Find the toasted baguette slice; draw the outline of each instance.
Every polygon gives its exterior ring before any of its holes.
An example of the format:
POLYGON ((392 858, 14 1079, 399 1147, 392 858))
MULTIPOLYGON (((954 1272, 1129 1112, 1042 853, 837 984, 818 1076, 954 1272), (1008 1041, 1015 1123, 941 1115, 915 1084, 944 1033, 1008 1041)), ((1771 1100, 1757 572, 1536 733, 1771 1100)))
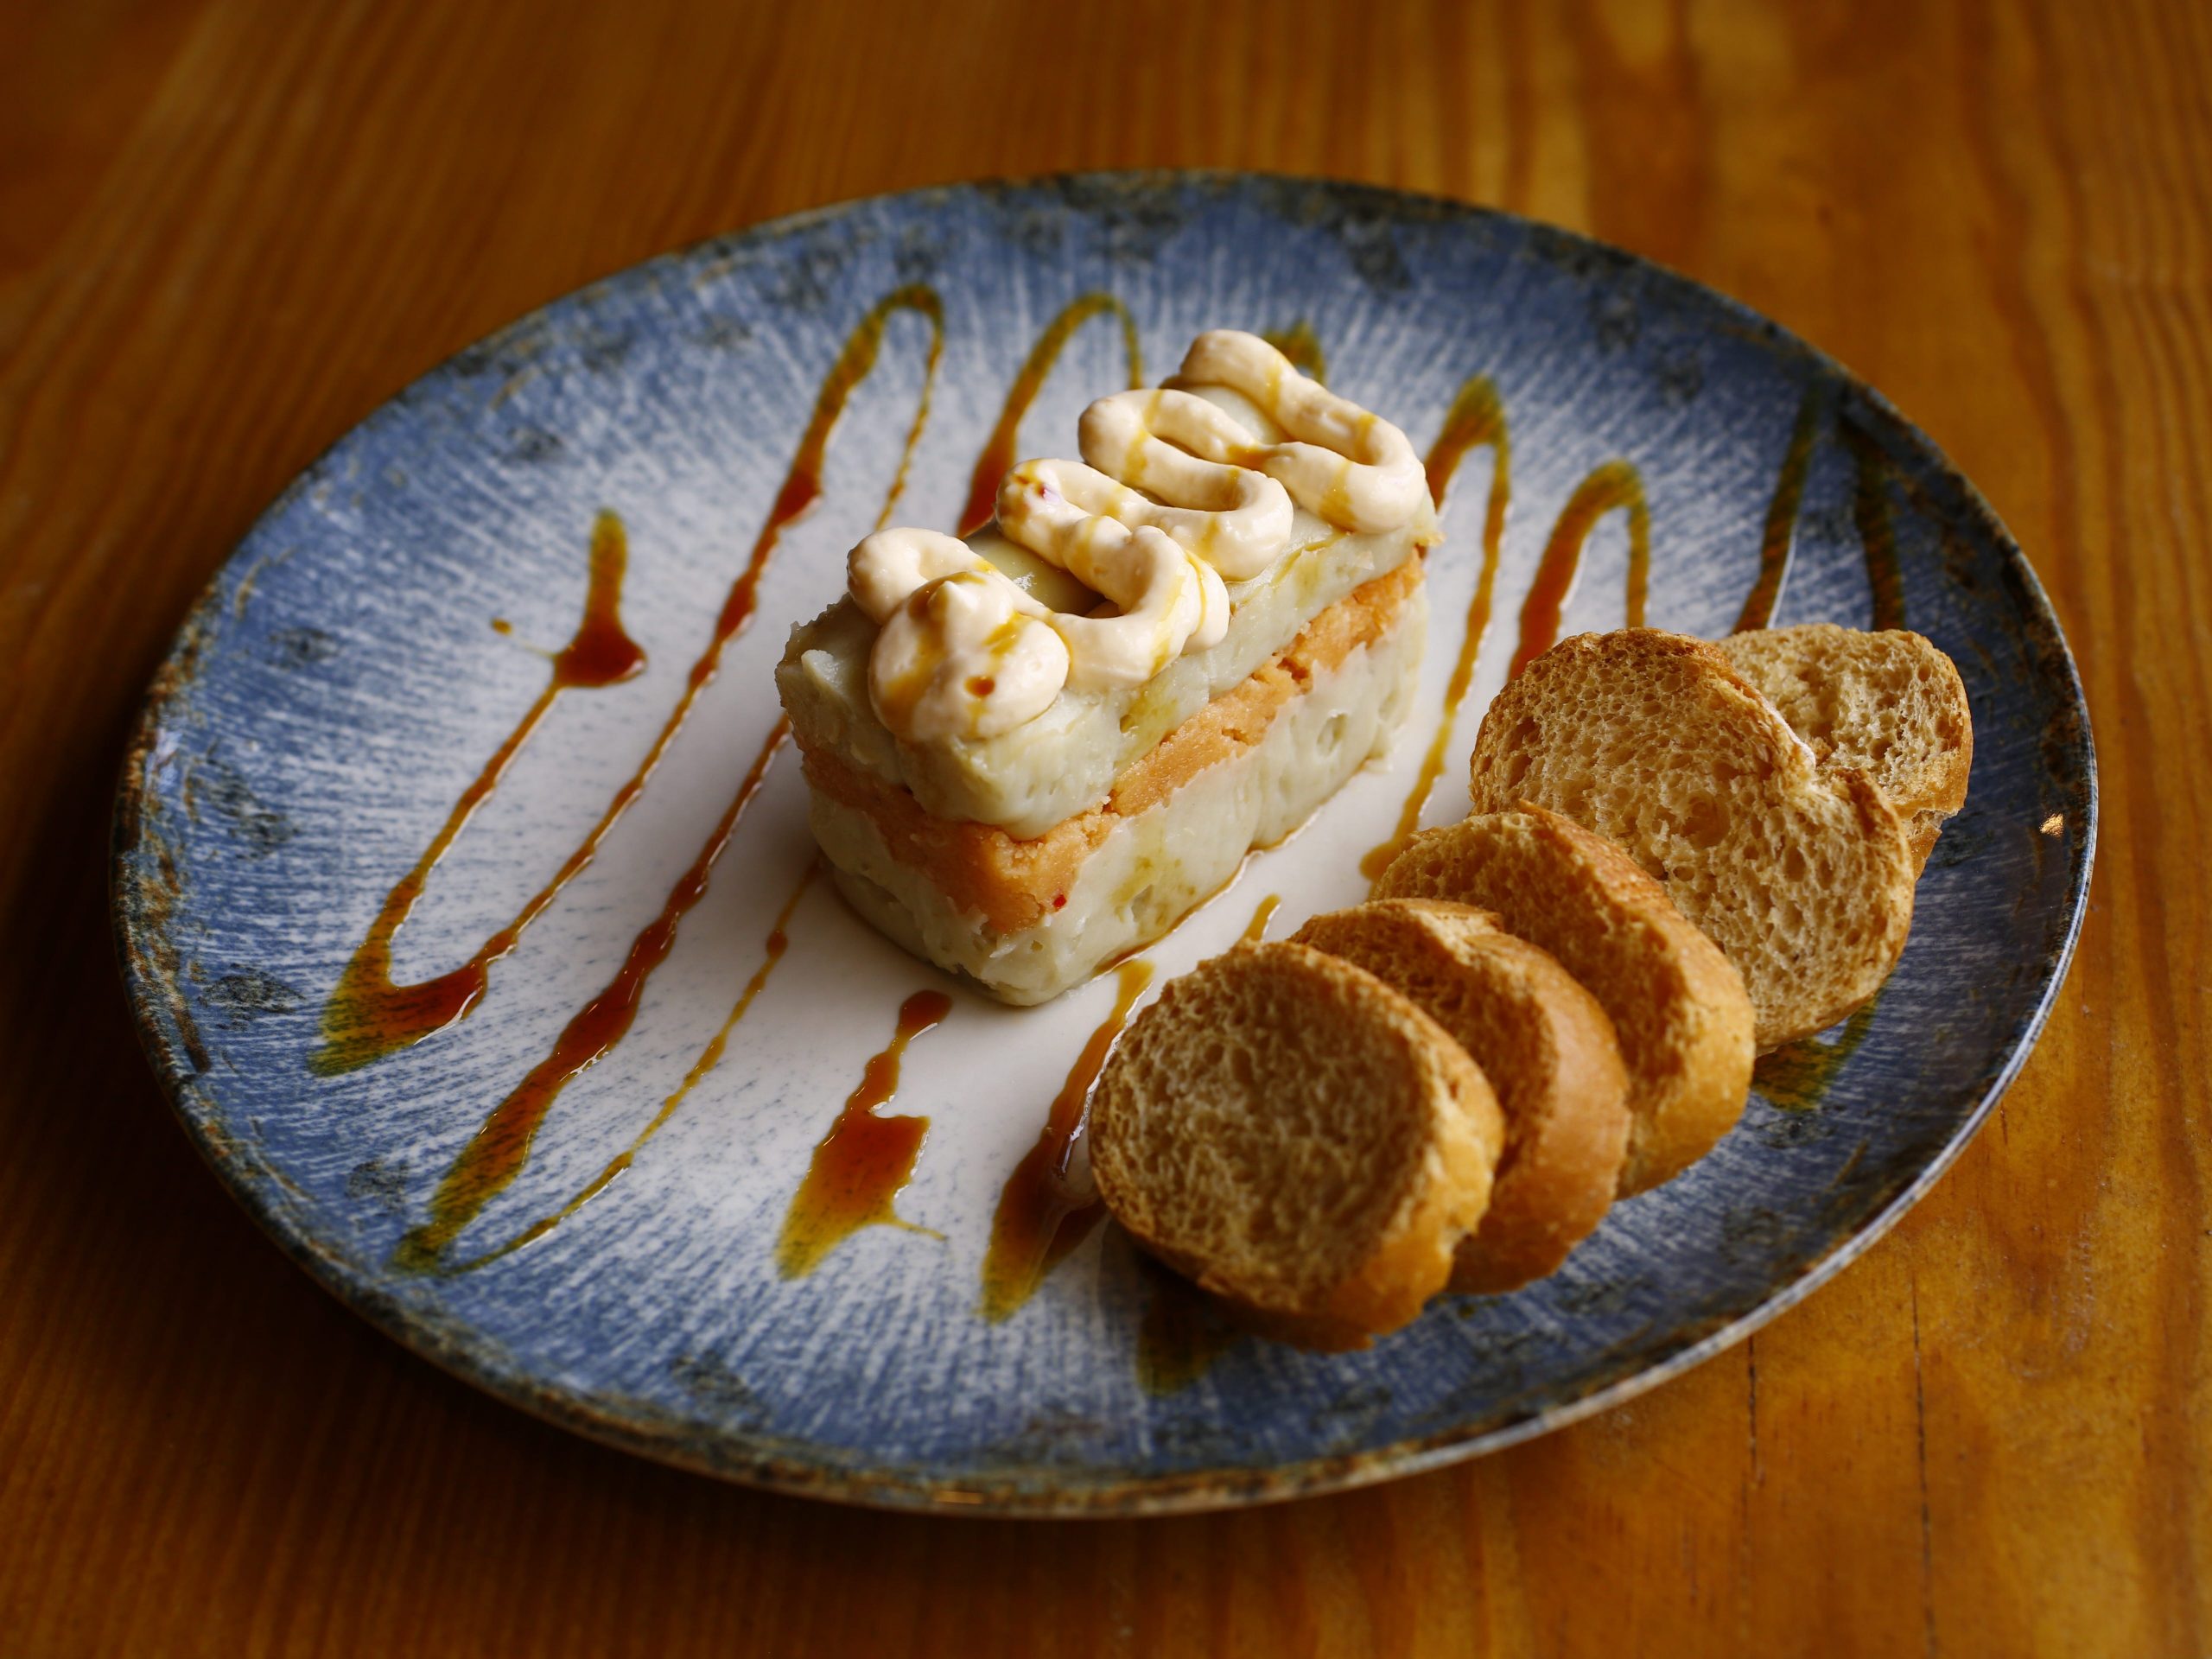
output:
POLYGON ((1628 1079, 1610 1017, 1587 990, 1543 950, 1503 930, 1493 913, 1437 899, 1388 899, 1315 917, 1292 938, 1363 968, 1416 1003, 1467 1050, 1491 1084, 1505 1118, 1505 1143, 1481 1226, 1458 1245, 1450 1289, 1485 1294, 1509 1290, 1554 1272, 1605 1217, 1618 1185, 1629 1132, 1628 1079))
POLYGON ((1827 763, 1866 771, 1904 820, 1916 868, 1924 863, 1945 822, 1964 804, 1974 751, 1971 715, 1962 681, 1951 658, 1921 634, 1902 630, 1862 632, 1822 623, 1778 629, 1746 631, 1717 642, 1732 665, 1827 763))
POLYGON ((1175 980, 1128 1028, 1104 1071, 1093 1099, 1090 1131, 1091 1166, 1106 1205, 1141 1246, 1208 1291, 1263 1316, 1268 1330, 1325 1346, 1353 1346, 1409 1322, 1449 1278, 1455 1244, 1481 1220, 1503 1138, 1502 1116, 1488 1084, 1465 1052, 1413 1003, 1365 971, 1301 944, 1242 945, 1175 980))
POLYGON ((1657 1185, 1704 1155, 1738 1120, 1748 1092, 1753 1055, 1753 1012, 1742 977, 1711 940, 1680 914, 1660 887, 1615 845, 1554 813, 1531 809, 1479 816, 1416 836, 1376 883, 1376 897, 1428 897, 1468 904, 1494 912, 1506 929, 1547 951, 1592 995, 1612 1020, 1628 1076, 1630 1128, 1618 1192, 1624 1198, 1657 1185))
POLYGON ((1820 766, 1812 750, 1712 645, 1652 629, 1573 637, 1536 659, 1492 701, 1476 738, 1470 785, 1478 813, 1530 803, 1560 813, 1612 839, 1665 887, 1677 908, 1715 941, 1741 972, 1756 1014, 1755 1041, 1761 1052, 1827 1027, 1872 997, 1897 961, 1910 926, 1916 868, 1899 816, 1864 772, 1820 766))

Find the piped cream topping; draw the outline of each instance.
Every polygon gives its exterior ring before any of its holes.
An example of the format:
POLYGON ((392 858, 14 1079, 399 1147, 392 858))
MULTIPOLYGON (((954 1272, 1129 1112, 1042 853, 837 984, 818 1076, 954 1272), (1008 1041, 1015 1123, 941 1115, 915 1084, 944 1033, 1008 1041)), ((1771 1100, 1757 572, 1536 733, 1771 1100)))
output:
POLYGON ((1220 329, 1200 334, 1185 354, 1179 381, 1235 391, 1286 435, 1272 442, 1215 404, 1179 387, 1117 393, 1093 403, 1079 423, 1083 461, 1027 461, 1007 473, 998 494, 998 527, 1008 540, 1075 577, 1109 602, 1090 616, 1052 610, 960 539, 921 529, 879 531, 855 548, 849 560, 849 587, 855 603, 880 626, 869 658, 870 702, 889 729, 910 743, 997 735, 1041 715, 1061 692, 1142 685, 1188 649, 1206 650, 1224 638, 1231 607, 1224 582, 1263 576, 1291 546, 1294 503, 1339 529, 1370 534, 1402 527, 1427 497, 1427 477, 1409 442, 1396 427, 1306 378, 1276 349, 1254 334, 1220 329))
MULTIPOLYGON (((1022 461, 1004 476, 997 498, 998 524, 1008 538, 1079 576, 1075 562, 1101 524, 1156 530, 1224 577, 1237 581, 1261 575, 1280 557, 1293 533, 1292 500, 1281 484, 1260 473, 1199 460, 1142 432, 1137 441, 1163 454, 1149 468, 1146 482, 1166 499, 1189 505, 1164 505, 1092 466, 1060 459, 1022 461), (1171 485, 1161 476, 1179 467, 1180 479, 1171 485)), ((1226 421, 1230 419, 1205 400, 1183 391, 1135 393, 1148 401, 1174 399, 1226 421)), ((1083 418, 1084 452, 1090 454, 1092 420, 1111 399, 1092 405, 1083 418)))
POLYGON ((1239 466, 1252 467, 1282 483, 1297 503, 1338 528, 1363 534, 1388 531, 1408 523, 1427 494, 1426 470, 1402 430, 1300 374, 1283 354, 1255 335, 1228 329, 1201 333, 1186 353, 1178 378, 1188 384, 1225 386, 1245 396, 1288 435, 1291 441, 1264 445, 1249 438, 1228 457, 1239 466))
POLYGON ((889 728, 912 742, 961 735, 993 736, 1024 723, 1048 708, 1071 677, 1071 648, 1055 626, 1055 614, 958 538, 927 529, 899 528, 875 532, 849 555, 849 589, 856 603, 880 627, 868 666, 871 702, 889 728))

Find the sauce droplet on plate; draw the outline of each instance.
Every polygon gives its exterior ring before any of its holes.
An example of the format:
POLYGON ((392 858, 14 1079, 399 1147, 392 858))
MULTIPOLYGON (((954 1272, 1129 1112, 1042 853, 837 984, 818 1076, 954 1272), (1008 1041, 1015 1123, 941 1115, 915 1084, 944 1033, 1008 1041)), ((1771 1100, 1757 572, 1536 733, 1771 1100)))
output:
POLYGON ((1141 958, 1120 964, 1116 1001, 1110 1013, 1091 1033, 1052 1102, 1039 1136, 1002 1185, 982 1271, 984 1317, 995 1322, 1008 1318, 1028 1300, 1045 1277, 1081 1243, 1102 1217, 1104 1207, 1087 1185, 1080 1190, 1070 1177, 1069 1166, 1084 1121, 1090 1092, 1136 1001, 1151 982, 1154 967, 1141 958))
POLYGON ((915 1039, 939 1024, 950 1011, 950 998, 940 991, 922 991, 909 996, 902 1005, 892 1040, 867 1062, 861 1079, 817 1149, 787 1213, 777 1249, 778 1267, 785 1279, 810 1274, 846 1238, 863 1227, 879 1224, 908 1226, 894 1213, 895 1197, 908 1183, 930 1122, 926 1117, 877 1114, 896 1096, 904 1052, 915 1039))

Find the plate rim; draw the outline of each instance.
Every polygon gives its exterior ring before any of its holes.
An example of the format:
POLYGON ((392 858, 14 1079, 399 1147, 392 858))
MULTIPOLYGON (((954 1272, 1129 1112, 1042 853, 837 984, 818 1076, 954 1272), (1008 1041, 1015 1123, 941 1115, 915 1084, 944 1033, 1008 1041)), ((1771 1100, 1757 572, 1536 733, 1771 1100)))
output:
POLYGON ((1955 1164, 2029 1058, 2065 985, 2086 917, 2099 830, 2100 789, 2090 709, 2076 661, 2048 593, 2018 539, 1948 453, 1876 388, 1834 357, 1727 293, 1662 263, 1567 227, 1491 207, 1350 179, 1259 169, 1167 168, 1079 170, 944 181, 824 203, 705 237, 583 282, 442 357, 355 419, 287 482, 212 572, 148 683, 120 760, 108 858, 110 925, 133 1024, 158 1083, 197 1154, 251 1221, 324 1291, 404 1350, 474 1388, 553 1426, 658 1463, 753 1488, 894 1512, 1031 1518, 1144 1516, 1219 1510, 1357 1488, 1498 1452, 1624 1404, 1737 1344, 1827 1284, 1885 1237, 1955 1164), (201 641, 224 601, 223 581, 244 549, 370 420, 475 354, 609 283, 693 259, 707 248, 773 242, 890 203, 1003 191, 1084 188, 1135 195, 1258 183, 1300 186, 1340 202, 1409 206, 1436 219, 1496 222, 1541 232, 1683 285, 1747 327, 1764 345, 1805 359, 1914 440, 1958 498, 1961 515, 1990 537, 2018 588, 2018 602, 2075 716, 2057 748, 2076 768, 2082 836, 2069 838, 2065 929, 2035 1005, 1970 1112, 1922 1169, 1857 1230, 1752 1308, 1629 1375, 1510 1421, 1456 1427, 1368 1449, 1255 1467, 1228 1465, 1054 1487, 1052 1465, 959 1482, 933 1479, 917 1471, 779 1453, 776 1436, 682 1417, 661 1408, 535 1385, 472 1327, 405 1306, 289 1222, 274 1192, 283 1177, 251 1163, 198 1101, 200 1067, 162 1027, 160 1012, 182 1001, 160 971, 150 903, 134 868, 149 765, 168 704, 194 672, 201 641))

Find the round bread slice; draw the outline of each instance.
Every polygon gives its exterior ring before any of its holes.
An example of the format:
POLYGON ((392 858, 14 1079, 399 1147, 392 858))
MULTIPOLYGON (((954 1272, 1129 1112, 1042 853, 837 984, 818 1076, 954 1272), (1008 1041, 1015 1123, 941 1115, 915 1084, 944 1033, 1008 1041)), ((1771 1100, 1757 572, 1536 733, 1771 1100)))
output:
POLYGON ((1481 1220, 1504 1133, 1491 1087, 1467 1053, 1413 1003, 1363 969, 1301 944, 1243 944, 1171 982, 1116 1045, 1093 1098, 1089 1133, 1092 1168, 1104 1203, 1139 1244, 1208 1291, 1262 1315, 1267 1329, 1323 1346, 1351 1346, 1407 1324, 1448 1280, 1455 1244, 1481 1220))
POLYGON ((1916 868, 1899 816, 1865 772, 1820 765, 1811 749, 1713 645, 1682 635, 1632 629, 1569 639, 1536 659, 1494 699, 1479 728, 1471 764, 1471 793, 1478 813, 1533 802, 1610 837, 1666 887, 1676 907, 1719 945, 1742 974, 1756 1014, 1755 1040, 1761 1052, 1827 1027, 1870 999, 1895 964, 1910 929, 1916 868))
POLYGON ((1866 771, 1904 819, 1916 867, 1924 863, 1943 825, 1966 802, 1973 751, 1972 717, 1962 681, 1952 659, 1923 635, 1905 630, 1858 631, 1825 623, 1735 633, 1716 644, 1738 673, 1766 698, 1797 734, 1828 763, 1866 771))
POLYGON ((1753 1010, 1741 976, 1714 944, 1675 908, 1663 890, 1614 844, 1555 813, 1531 809, 1478 816, 1416 836, 1376 885, 1376 897, 1438 898, 1495 912, 1503 927, 1547 951, 1596 999, 1611 1020, 1628 1075, 1630 1128, 1618 1193, 1625 1198, 1665 1181, 1702 1156, 1736 1123, 1747 1096, 1753 1058, 1753 1010))
POLYGON ((1618 1180, 1629 1135, 1628 1080, 1611 1019, 1592 995, 1545 950, 1502 929, 1494 913, 1439 899, 1380 900, 1313 918, 1291 938, 1366 969, 1415 1002, 1469 1052, 1491 1083, 1504 1116, 1505 1141, 1481 1226, 1458 1245, 1450 1289, 1485 1294, 1506 1291, 1554 1272, 1609 1210, 1618 1180))

